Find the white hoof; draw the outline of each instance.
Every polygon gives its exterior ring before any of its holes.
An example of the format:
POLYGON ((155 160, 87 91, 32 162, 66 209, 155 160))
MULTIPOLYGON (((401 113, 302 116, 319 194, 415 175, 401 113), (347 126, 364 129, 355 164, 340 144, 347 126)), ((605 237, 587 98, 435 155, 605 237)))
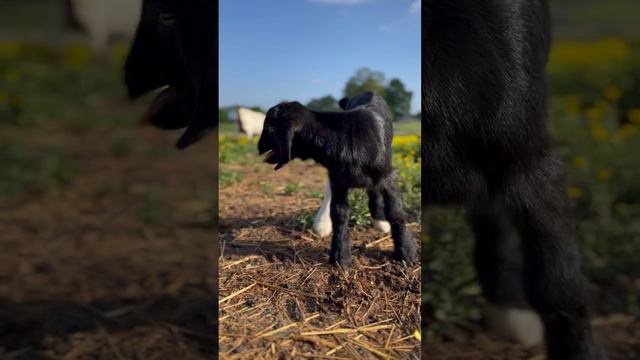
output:
POLYGON ((326 237, 330 235, 332 231, 332 224, 330 219, 319 219, 315 218, 317 219, 315 220, 312 228, 315 233, 320 237, 326 237))
POLYGON ((378 220, 372 219, 372 227, 376 229, 386 233, 389 233, 391 229, 390 224, 388 221, 382 220, 378 220))
POLYGON ((532 347, 541 344, 543 340, 544 327, 538 314, 534 311, 530 309, 523 309, 508 307, 503 307, 491 304, 487 304, 483 309, 483 315, 486 326, 490 331, 507 339, 521 344, 526 347, 532 347))

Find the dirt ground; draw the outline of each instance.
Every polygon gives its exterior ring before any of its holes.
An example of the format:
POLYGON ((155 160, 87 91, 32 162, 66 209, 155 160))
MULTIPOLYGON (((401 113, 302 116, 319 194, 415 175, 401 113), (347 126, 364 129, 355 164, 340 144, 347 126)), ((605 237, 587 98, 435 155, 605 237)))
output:
POLYGON ((173 149, 178 133, 145 128, 75 132, 68 129, 51 129, 17 133, 3 130, 2 141, 8 139, 32 146, 47 144, 61 147, 70 152, 78 170, 70 184, 55 191, 15 198, 1 198, 0 206, 0 359, 210 359, 216 351, 212 328, 215 321, 215 232, 211 210, 213 198, 207 200, 201 193, 215 190, 214 165, 216 161, 212 137, 182 153, 173 149), (126 156, 114 156, 111 150, 115 140, 124 136, 130 137, 130 150, 126 156), (166 216, 141 216, 160 212, 166 216))
MULTIPOLYGON (((480 324, 469 324, 466 326, 457 328, 451 335, 435 338, 429 338, 424 349, 425 358, 432 360, 545 360, 544 352, 541 346, 530 349, 506 341, 485 331, 480 324)), ((619 314, 602 317, 596 317, 592 322, 597 335, 606 350, 609 360, 625 360, 640 359, 640 321, 632 316, 619 314)))
MULTIPOLYGON (((384 234, 368 227, 350 232, 354 248, 352 269, 346 272, 328 265, 330 238, 319 239, 296 220, 304 213, 315 213, 322 199, 305 195, 309 190, 322 191, 326 180, 325 170, 316 165, 295 161, 275 173, 270 164, 224 165, 243 174, 242 181, 220 188, 220 228, 223 258, 219 261, 219 335, 220 359, 311 358, 340 359, 366 359, 371 358, 420 359, 420 343, 415 333, 420 327, 420 265, 407 266, 391 260, 392 240, 384 234), (287 194, 284 188, 287 183, 302 183, 301 191, 287 194), (262 191, 265 182, 274 185, 271 192, 262 191)), ((408 227, 417 243, 419 238, 419 223, 412 223, 408 227)))

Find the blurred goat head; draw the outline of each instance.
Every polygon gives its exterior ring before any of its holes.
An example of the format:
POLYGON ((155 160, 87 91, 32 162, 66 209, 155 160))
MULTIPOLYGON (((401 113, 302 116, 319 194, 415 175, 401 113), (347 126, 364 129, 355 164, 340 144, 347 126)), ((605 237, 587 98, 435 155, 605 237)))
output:
POLYGON ((132 46, 125 65, 125 80, 130 98, 134 99, 152 90, 164 87, 147 110, 144 121, 164 129, 174 129, 187 128, 177 143, 177 147, 181 149, 197 141, 217 125, 217 118, 214 112, 214 96, 213 92, 214 80, 215 13, 213 0, 144 0, 141 17, 132 46))

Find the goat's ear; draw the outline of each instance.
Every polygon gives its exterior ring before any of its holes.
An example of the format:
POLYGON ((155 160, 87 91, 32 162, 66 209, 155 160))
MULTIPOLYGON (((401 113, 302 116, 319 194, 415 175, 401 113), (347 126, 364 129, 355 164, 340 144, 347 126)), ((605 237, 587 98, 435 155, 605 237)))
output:
POLYGON ((350 98, 344 97, 346 98, 343 98, 339 101, 339 105, 341 109, 346 110, 346 107, 348 103, 349 99, 350 98))
POLYGON ((275 138, 276 140, 277 160, 277 164, 274 170, 278 170, 291 160, 291 152, 292 144, 294 133, 293 129, 291 125, 276 127, 276 134, 275 138))

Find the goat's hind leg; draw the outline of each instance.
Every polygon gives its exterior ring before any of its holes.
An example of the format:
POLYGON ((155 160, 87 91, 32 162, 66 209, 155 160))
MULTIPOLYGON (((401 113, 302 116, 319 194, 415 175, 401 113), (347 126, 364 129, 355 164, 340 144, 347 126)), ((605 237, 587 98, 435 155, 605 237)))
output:
POLYGON ((410 263, 416 259, 417 253, 416 246, 409 233, 406 227, 406 215, 404 209, 401 193, 397 185, 397 180, 395 175, 388 178, 382 185, 381 191, 384 201, 384 211, 386 219, 390 222, 391 232, 394 243, 394 255, 396 259, 410 263))
POLYGON ((593 360, 606 358, 603 351, 595 342, 590 323, 587 308, 587 283, 581 272, 579 250, 574 236, 561 165, 555 158, 550 156, 528 174, 520 177, 510 193, 513 210, 522 241, 524 260, 524 270, 525 288, 529 302, 539 313, 545 325, 545 336, 548 360, 593 360))
POLYGON ((330 212, 333 231, 330 254, 330 263, 339 265, 343 268, 349 268, 351 264, 351 246, 348 231, 348 226, 350 211, 350 207, 348 201, 348 187, 333 180, 330 181, 331 189, 331 197, 330 212))
POLYGON ((331 193, 331 187, 330 182, 327 182, 324 192, 323 200, 320 208, 316 214, 312 228, 317 235, 321 237, 325 237, 329 235, 332 231, 332 223, 330 215, 331 193))
POLYGON ((372 224, 375 229, 382 231, 386 233, 390 232, 390 225, 385 216, 384 211, 384 199, 382 193, 378 191, 374 190, 367 190, 368 200, 368 204, 370 212, 372 219, 372 224))
POLYGON ((507 339, 518 342, 528 347, 541 343, 544 329, 540 319, 536 312, 528 306, 523 280, 523 260, 520 239, 511 217, 501 209, 483 209, 469 209, 468 219, 474 234, 475 240, 474 261, 478 278, 487 302, 483 307, 483 316, 487 328, 507 339))

